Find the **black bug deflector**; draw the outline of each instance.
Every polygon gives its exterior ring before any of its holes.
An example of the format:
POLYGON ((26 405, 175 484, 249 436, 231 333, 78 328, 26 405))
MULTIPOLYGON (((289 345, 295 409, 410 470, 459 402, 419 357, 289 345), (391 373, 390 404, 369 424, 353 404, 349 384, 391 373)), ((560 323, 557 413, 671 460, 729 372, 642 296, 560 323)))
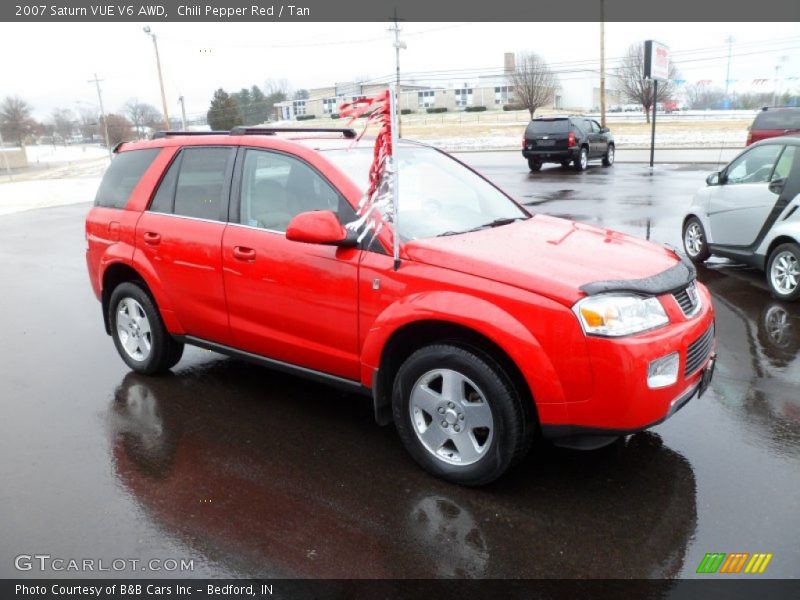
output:
POLYGON ((589 296, 611 292, 631 292, 654 296, 673 292, 684 288, 696 278, 696 270, 693 264, 684 256, 676 252, 680 262, 662 272, 647 278, 626 280, 610 280, 593 282, 581 286, 580 290, 589 296))

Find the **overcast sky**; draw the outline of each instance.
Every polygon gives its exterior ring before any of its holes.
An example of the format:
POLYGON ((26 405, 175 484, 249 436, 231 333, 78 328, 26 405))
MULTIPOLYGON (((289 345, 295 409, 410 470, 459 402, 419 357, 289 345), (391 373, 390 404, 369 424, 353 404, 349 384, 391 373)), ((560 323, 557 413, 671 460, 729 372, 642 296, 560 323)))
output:
MULTIPOLYGON (((268 78, 287 79, 295 89, 317 87, 361 77, 376 78, 394 73, 395 59, 388 23, 280 23, 249 24, 229 23, 158 23, 151 26, 158 37, 170 114, 178 116, 178 95, 184 94, 189 116, 206 112, 213 90, 221 86, 230 92, 256 84, 262 86, 268 78)), ((152 42, 141 29, 146 23, 79 24, 61 23, 1 24, 0 29, 0 73, 0 97, 17 94, 33 105, 35 118, 46 119, 55 107, 76 108, 98 104, 94 86, 88 82, 96 72, 101 79, 106 111, 118 111, 130 97, 161 107, 152 42)), ((606 28, 606 54, 611 59, 621 56, 630 43, 652 38, 669 45, 683 77, 688 81, 711 80, 723 87, 727 62, 726 36, 733 35, 731 76, 739 89, 749 88, 773 91, 776 64, 781 63, 781 86, 800 89, 800 23, 607 23, 606 28), (754 78, 769 81, 753 87, 754 78)), ((535 51, 559 71, 585 65, 575 61, 597 61, 599 56, 599 23, 404 23, 401 37, 409 47, 401 52, 401 68, 404 73, 471 69, 501 72, 504 52, 535 51)))

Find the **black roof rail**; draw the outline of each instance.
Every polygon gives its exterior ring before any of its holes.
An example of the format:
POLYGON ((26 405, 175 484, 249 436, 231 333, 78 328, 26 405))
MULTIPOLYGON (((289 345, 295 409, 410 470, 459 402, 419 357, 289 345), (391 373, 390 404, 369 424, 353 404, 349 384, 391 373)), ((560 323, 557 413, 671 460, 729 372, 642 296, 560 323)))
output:
POLYGON ((294 133, 340 133, 346 138, 351 139, 356 137, 356 131, 352 128, 312 128, 290 127, 252 127, 238 126, 230 129, 230 135, 272 135, 285 132, 294 133))
POLYGON ((192 136, 215 135, 228 135, 230 131, 191 131, 169 130, 164 130, 155 132, 151 135, 151 139, 160 139, 175 136, 192 136))

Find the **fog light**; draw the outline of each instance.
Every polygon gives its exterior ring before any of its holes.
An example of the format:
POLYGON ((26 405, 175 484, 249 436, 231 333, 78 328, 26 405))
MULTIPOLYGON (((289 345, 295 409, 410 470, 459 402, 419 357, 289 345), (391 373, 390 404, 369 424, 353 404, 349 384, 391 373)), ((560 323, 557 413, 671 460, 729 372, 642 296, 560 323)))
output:
POLYGON ((679 354, 676 352, 655 360, 649 364, 647 381, 650 388, 659 388, 671 385, 677 381, 679 366, 679 354))

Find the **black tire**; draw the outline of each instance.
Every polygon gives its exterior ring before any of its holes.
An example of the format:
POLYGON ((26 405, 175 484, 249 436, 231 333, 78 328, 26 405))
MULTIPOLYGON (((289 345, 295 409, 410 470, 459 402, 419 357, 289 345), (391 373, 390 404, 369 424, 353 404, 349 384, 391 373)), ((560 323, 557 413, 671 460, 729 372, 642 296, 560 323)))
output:
POLYGON ((150 375, 166 372, 178 362, 182 356, 184 345, 173 338, 165 328, 159 312, 150 296, 140 284, 132 282, 125 282, 116 287, 111 294, 108 317, 113 340, 118 352, 127 365, 135 372, 150 375), (125 343, 121 338, 119 318, 126 318, 121 314, 122 304, 130 299, 134 301, 142 311, 150 330, 149 335, 135 332, 143 342, 149 340, 149 351, 138 359, 125 348, 125 343))
POLYGON ((710 252, 708 248, 706 233, 701 221, 696 216, 691 216, 684 221, 682 236, 684 250, 688 258, 694 263, 698 264, 706 261, 710 256, 710 252), (690 229, 694 230, 696 234, 700 236, 699 240, 701 244, 698 250, 689 240, 690 234, 690 229))
POLYGON ((800 281, 798 281, 798 265, 800 265, 800 245, 790 242, 781 244, 774 249, 770 255, 767 263, 766 276, 768 286, 774 298, 785 301, 795 301, 800 299, 800 281), (776 282, 777 274, 780 273, 780 265, 776 265, 775 262, 784 258, 792 263, 794 274, 792 278, 795 282, 793 287, 790 285, 791 290, 781 289, 776 282))
POLYGON ((531 158, 528 159, 528 164, 530 171, 535 172, 541 170, 542 164, 542 162, 538 160, 531 158))
POLYGON ((607 150, 606 154, 603 156, 602 163, 605 167, 609 167, 613 165, 615 158, 615 148, 614 144, 609 144, 607 150))
POLYGON ((588 150, 586 147, 582 147, 580 150, 579 156, 575 158, 573 162, 575 170, 582 171, 586 169, 588 162, 588 150))
MULTIPOLYGON (((425 346, 412 354, 400 367, 393 383, 392 404, 395 426, 404 445, 416 462, 429 472, 453 483, 472 486, 485 485, 498 478, 521 459, 530 447, 533 435, 532 419, 524 409, 520 395, 503 369, 492 361, 464 348, 447 344, 425 346), (470 381, 479 389, 478 395, 483 395, 492 416, 491 437, 485 438, 482 455, 470 464, 454 464, 436 455, 423 444, 416 424, 412 420, 411 397, 415 387, 423 377, 437 370, 446 370, 470 381)), ((467 431, 469 420, 452 423, 449 435, 457 436, 452 429, 459 424, 467 431)), ((431 419, 427 427, 439 427, 439 415, 431 419)), ((449 441, 440 446, 444 452, 449 441)), ((475 437, 477 429, 468 431, 475 437)))

